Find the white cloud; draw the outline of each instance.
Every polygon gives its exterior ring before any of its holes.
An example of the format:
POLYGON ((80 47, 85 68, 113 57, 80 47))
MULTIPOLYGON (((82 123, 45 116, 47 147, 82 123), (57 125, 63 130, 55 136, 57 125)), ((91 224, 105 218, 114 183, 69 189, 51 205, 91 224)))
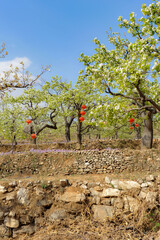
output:
POLYGON ((30 59, 29 59, 26 57, 18 57, 14 59, 9 61, 4 61, 0 62, 0 72, 7 71, 9 70, 11 65, 12 65, 14 69, 16 67, 20 68, 21 66, 20 62, 23 62, 24 63, 24 67, 27 68, 31 65, 31 63, 30 59))

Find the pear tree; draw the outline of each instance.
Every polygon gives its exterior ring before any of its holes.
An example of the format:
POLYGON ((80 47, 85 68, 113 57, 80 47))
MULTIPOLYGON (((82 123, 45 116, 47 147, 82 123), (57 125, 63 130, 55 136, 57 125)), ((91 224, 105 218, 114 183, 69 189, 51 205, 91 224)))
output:
POLYGON ((130 15, 129 20, 119 17, 119 26, 126 31, 132 37, 128 38, 126 36, 122 37, 119 33, 107 33, 107 37, 109 41, 114 47, 110 50, 95 37, 94 41, 96 45, 95 52, 92 56, 89 56, 82 54, 80 60, 86 66, 85 70, 80 72, 81 77, 83 75, 93 87, 111 97, 111 98, 116 98, 122 110, 125 102, 118 99, 124 99, 129 105, 134 103, 133 107, 125 108, 124 113, 133 112, 139 113, 143 122, 142 147, 148 148, 152 148, 153 136, 153 115, 160 113, 160 49, 160 1, 153 0, 149 6, 143 3, 141 10, 143 16, 136 21, 136 15, 132 12, 130 15))

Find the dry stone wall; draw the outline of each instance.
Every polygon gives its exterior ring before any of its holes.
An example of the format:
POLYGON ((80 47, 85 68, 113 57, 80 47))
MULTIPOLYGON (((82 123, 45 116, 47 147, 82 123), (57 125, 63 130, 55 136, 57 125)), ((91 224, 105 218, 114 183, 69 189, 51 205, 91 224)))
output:
POLYGON ((76 174, 99 173, 117 173, 127 171, 127 172, 140 171, 156 171, 160 169, 160 151, 155 149, 142 151, 138 150, 121 150, 114 149, 110 150, 97 150, 77 151, 45 152, 40 152, 21 154, 12 154, 4 156, 0 156, 0 176, 3 177, 17 173, 22 174, 44 174, 50 176, 60 173, 65 174, 76 174))
MULTIPOLYGON (((15 239, 24 234, 32 235, 46 224, 55 223, 56 221, 73 218, 81 222, 81 217, 85 211, 85 210, 90 211, 90 219, 100 222, 117 221, 123 216, 125 220, 125 226, 129 226, 134 223, 137 224, 141 218, 145 220, 151 209, 158 209, 160 202, 160 176, 149 175, 143 179, 140 179, 136 181, 113 179, 106 176, 103 182, 75 181, 69 182, 66 178, 56 182, 54 181, 14 181, 1 183, 0 188, 0 239, 9 239, 9 237, 15 239)), ((143 222, 139 222, 139 228, 143 226, 143 222)), ((152 217, 154 216, 152 211, 152 217)))
POLYGON ((87 173, 117 173, 125 171, 129 171, 129 172, 145 170, 151 171, 160 169, 160 151, 154 150, 147 150, 143 151, 137 150, 103 150, 99 151, 86 151, 80 152, 77 156, 77 158, 72 165, 71 172, 74 173, 86 174, 87 173))

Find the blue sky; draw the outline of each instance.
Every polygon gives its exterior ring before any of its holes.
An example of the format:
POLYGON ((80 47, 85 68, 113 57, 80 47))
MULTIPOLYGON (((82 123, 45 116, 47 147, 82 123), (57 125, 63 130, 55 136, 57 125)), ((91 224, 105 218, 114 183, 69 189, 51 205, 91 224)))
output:
POLYGON ((0 30, 1 42, 5 42, 8 53, 8 55, 5 59, 1 59, 0 71, 2 65, 7 67, 8 66, 6 61, 17 62, 19 58, 23 59, 29 71, 36 75, 40 72, 41 65, 51 64, 52 68, 51 72, 43 77, 47 81, 51 79, 51 76, 57 75, 62 76, 62 79, 75 83, 78 77, 78 72, 83 68, 82 63, 79 63, 78 59, 82 53, 90 55, 94 53, 95 46, 92 40, 96 37, 102 42, 107 45, 106 31, 111 27, 114 32, 123 32, 118 26, 118 17, 121 16, 128 18, 130 12, 135 12, 139 18, 141 14, 140 10, 143 3, 150 4, 152 0, 112 0, 114 1, 106 0, 4 0, 0 0, 1 12, 0 30))

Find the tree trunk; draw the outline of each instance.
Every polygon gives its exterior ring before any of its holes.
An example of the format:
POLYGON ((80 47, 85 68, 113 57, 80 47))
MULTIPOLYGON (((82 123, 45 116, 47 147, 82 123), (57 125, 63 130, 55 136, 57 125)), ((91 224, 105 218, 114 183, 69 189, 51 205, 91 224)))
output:
POLYGON ((77 140, 80 145, 81 148, 82 140, 82 122, 79 121, 79 117, 81 116, 79 113, 78 119, 77 132, 77 140))
POLYGON ((140 127, 136 128, 138 127, 135 127, 135 139, 141 139, 141 128, 140 127))
POLYGON ((118 132, 119 131, 115 130, 115 134, 114 138, 117 139, 118 139, 118 132))
POLYGON ((65 137, 67 142, 70 142, 71 141, 70 132, 70 125, 69 124, 65 124, 65 137))
POLYGON ((142 148, 150 149, 152 148, 153 138, 153 123, 152 119, 153 115, 152 112, 148 112, 144 114, 143 117, 146 116, 148 117, 144 119, 144 127, 142 135, 142 148))
MULTIPOLYGON (((30 135, 32 134, 36 134, 35 133, 33 126, 31 126, 30 129, 30 135)), ((37 143, 36 138, 32 139, 31 137, 31 144, 36 144, 37 143)))

